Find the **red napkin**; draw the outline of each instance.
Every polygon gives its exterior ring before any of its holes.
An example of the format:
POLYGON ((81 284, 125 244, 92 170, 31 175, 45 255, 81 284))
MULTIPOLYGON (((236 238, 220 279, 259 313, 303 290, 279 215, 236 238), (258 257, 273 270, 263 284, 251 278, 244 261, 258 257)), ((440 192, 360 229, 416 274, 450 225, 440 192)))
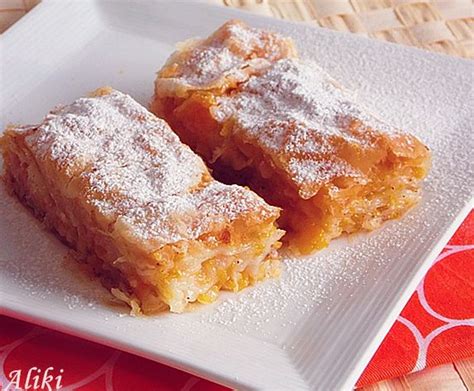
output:
POLYGON ((358 382, 358 386, 364 386, 381 380, 399 376, 426 368, 474 356, 474 215, 472 211, 438 257, 399 316, 358 382))
MULTIPOLYGON (((440 364, 474 356, 474 277, 474 212, 471 212, 435 262, 402 312, 358 382, 359 387, 385 379, 402 375, 440 364)), ((0 390, 5 389, 10 381, 17 379, 21 388, 26 388, 25 382, 28 371, 34 367, 41 369, 42 376, 37 381, 43 380, 45 371, 50 367, 55 368, 48 373, 51 377, 50 385, 53 390, 59 375, 61 387, 67 386, 79 391, 175 390, 198 391, 226 390, 226 388, 178 370, 120 351, 7 317, 0 316, 0 390), (59 373, 59 367, 64 371, 59 373)), ((30 385, 35 379, 37 371, 30 374, 30 385)))

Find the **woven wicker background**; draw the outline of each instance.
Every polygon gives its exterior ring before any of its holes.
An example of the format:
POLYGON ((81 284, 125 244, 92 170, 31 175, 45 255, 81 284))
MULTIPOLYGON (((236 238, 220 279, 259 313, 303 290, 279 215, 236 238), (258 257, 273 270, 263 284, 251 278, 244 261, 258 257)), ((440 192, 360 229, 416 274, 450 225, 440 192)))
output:
POLYGON ((226 5, 244 9, 262 14, 290 20, 301 21, 341 31, 347 31, 375 38, 423 48, 434 51, 470 58, 474 58, 474 9, 472 0, 320 0, 222 0, 226 5))
MULTIPOLYGON (((285 19, 300 21, 342 31, 347 31, 375 38, 423 48, 434 51, 470 58, 474 58, 474 8, 472 0, 316 0, 209 0, 210 2, 244 9, 253 12, 285 19)), ((41 0, 0 0, 0 33, 5 30, 41 0)))
POLYGON ((0 34, 4 31, 24 15, 33 7, 41 1, 39 0, 0 0, 0 34))

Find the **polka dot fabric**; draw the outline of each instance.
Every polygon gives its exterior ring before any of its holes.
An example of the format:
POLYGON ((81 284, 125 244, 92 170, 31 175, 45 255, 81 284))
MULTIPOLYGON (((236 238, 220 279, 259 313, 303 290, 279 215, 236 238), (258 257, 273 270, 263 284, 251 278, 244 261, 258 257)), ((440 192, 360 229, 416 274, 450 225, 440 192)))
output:
MULTIPOLYGON (((385 379, 399 376, 425 368, 474 356, 474 280, 474 211, 467 218, 437 259, 398 318, 358 382, 359 387, 385 379)), ((0 316, 0 391, 9 383, 11 372, 20 369, 25 373, 33 366, 45 370, 49 367, 65 369, 62 375, 62 386, 69 390, 88 391, 156 390, 161 391, 211 391, 226 390, 227 388, 172 368, 97 344, 7 317, 0 316)))
POLYGON ((469 215, 436 260, 405 307, 358 382, 359 386, 367 385, 381 380, 399 376, 425 368, 474 356, 474 210, 469 215))

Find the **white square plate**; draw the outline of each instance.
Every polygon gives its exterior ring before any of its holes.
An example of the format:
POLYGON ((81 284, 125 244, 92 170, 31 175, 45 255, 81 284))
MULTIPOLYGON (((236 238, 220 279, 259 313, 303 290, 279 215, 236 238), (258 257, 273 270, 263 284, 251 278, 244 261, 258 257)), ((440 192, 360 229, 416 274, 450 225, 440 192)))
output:
POLYGON ((104 292, 96 282, 86 281, 70 262, 63 260, 66 250, 53 235, 43 231, 35 219, 0 187, 0 283, 1 305, 5 313, 144 356, 241 389, 348 389, 352 387, 430 264, 470 209, 474 180, 472 154, 474 148, 471 104, 472 62, 303 25, 268 19, 228 9, 190 2, 131 2, 45 1, 2 36, 1 85, 1 129, 8 123, 36 123, 56 104, 69 102, 103 85, 110 85, 131 95, 146 106, 151 96, 155 73, 171 52, 176 42, 196 35, 206 36, 229 18, 241 18, 255 26, 268 27, 294 37, 303 55, 314 59, 344 84, 356 91, 361 102, 395 125, 410 129, 433 149, 433 167, 424 187, 424 196, 420 205, 399 221, 388 223, 378 231, 335 241, 329 248, 306 259, 287 260, 281 281, 270 281, 236 295, 227 294, 214 305, 181 315, 168 314, 147 318, 131 318, 104 304, 104 292))

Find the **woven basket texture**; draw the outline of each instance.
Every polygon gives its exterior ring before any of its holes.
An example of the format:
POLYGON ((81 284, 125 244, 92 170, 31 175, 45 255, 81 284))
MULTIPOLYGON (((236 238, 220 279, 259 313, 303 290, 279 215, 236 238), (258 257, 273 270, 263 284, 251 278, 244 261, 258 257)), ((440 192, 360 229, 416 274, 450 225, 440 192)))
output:
MULTIPOLYGON (((474 9, 472 0, 433 0, 429 1, 411 0, 222 0, 228 6, 235 7, 261 14, 294 21, 300 21, 340 31, 346 31, 374 38, 422 48, 447 54, 470 58, 474 58, 474 9)), ((215 4, 221 2, 213 0, 215 4)))

